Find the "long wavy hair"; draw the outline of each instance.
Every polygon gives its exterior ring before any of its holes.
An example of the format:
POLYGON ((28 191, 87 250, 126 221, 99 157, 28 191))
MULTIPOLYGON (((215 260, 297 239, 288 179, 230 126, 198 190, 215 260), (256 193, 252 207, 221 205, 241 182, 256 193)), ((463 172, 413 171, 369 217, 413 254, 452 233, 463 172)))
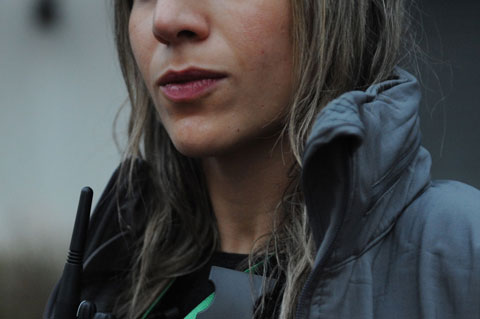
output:
MULTIPOLYGON (((274 214, 274 228, 266 240, 258 241, 249 257, 249 264, 262 260, 266 261, 264 265, 273 265, 269 277, 282 278, 282 284, 278 291, 278 298, 273 302, 279 318, 294 318, 297 300, 308 275, 311 271, 316 251, 312 238, 300 185, 301 161, 305 143, 317 114, 329 101, 350 90, 362 90, 373 84, 391 77, 394 67, 400 63, 411 50, 405 50, 405 44, 412 45, 408 31, 409 21, 406 0, 291 0, 293 57, 295 91, 279 137, 287 139, 296 160, 290 171, 290 183, 274 214)), ((172 279, 192 272, 204 265, 219 247, 219 236, 203 173, 198 161, 184 156, 176 150, 164 129, 138 69, 130 46, 128 26, 133 0, 113 0, 116 45, 121 68, 128 92, 131 108, 128 131, 128 141, 121 176, 130 177, 136 159, 141 159, 148 165, 153 194, 149 203, 145 229, 140 238, 130 276, 130 280, 116 309, 118 317, 139 318, 165 288, 172 279)), ((267 316, 268 302, 265 296, 258 304, 256 316, 267 316)))

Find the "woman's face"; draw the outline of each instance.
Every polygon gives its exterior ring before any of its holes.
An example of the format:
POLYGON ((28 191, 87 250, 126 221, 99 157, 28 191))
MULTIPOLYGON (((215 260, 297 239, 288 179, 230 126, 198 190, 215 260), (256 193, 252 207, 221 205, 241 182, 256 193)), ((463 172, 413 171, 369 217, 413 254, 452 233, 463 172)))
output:
POLYGON ((177 149, 185 155, 195 157, 213 156, 234 151, 278 134, 285 109, 289 106, 292 89, 293 60, 292 56, 290 0, 134 0, 129 23, 129 35, 135 59, 164 126, 177 149))

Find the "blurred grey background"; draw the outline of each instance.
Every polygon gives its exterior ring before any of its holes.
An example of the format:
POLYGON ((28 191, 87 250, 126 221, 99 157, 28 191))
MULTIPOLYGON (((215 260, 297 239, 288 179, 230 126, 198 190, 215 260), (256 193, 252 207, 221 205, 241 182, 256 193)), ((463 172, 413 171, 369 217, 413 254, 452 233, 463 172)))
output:
MULTIPOLYGON (((96 193, 95 202, 120 158, 112 138, 114 118, 126 95, 113 46, 110 0, 1 0, 0 5, 0 318, 39 318, 48 294, 60 274, 68 246, 80 189, 89 184, 96 193)), ((434 160, 433 177, 459 180, 480 188, 480 104, 478 96, 480 89, 480 0, 429 0, 417 2, 424 14, 416 18, 420 34, 425 34, 418 40, 429 57, 426 64, 420 64, 424 91, 424 101, 421 112, 424 144, 430 151, 434 160)), ((120 117, 119 134, 125 133, 125 114, 120 117)))
POLYGON ((112 137, 112 122, 126 95, 113 46, 112 27, 109 9, 110 1, 88 0, 0 0, 0 318, 39 318, 48 293, 59 276, 66 256, 80 190, 86 184, 95 190, 95 202, 120 159, 112 137))
POLYGON ((455 179, 475 186, 480 189, 480 23, 480 0, 460 0, 456 1, 440 0, 424 0, 417 3, 423 11, 423 25, 425 37, 421 43, 423 49, 430 58, 425 65, 421 65, 421 69, 424 98, 421 111, 423 138, 423 143, 431 153, 433 158, 432 176, 437 179, 455 179))

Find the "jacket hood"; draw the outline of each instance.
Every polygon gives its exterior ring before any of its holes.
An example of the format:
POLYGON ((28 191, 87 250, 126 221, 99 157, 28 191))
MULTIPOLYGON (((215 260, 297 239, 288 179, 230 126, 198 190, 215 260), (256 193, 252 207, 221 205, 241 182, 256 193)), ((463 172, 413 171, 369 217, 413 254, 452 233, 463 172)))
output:
POLYGON ((359 255, 389 231, 405 207, 428 185, 430 178, 430 157, 427 151, 420 147, 420 138, 418 109, 421 96, 417 80, 404 70, 397 68, 393 77, 387 81, 371 86, 365 91, 354 91, 346 93, 329 103, 318 115, 306 145, 303 161, 302 181, 307 209, 312 231, 317 247, 316 268, 320 264, 324 267, 332 267, 359 255))

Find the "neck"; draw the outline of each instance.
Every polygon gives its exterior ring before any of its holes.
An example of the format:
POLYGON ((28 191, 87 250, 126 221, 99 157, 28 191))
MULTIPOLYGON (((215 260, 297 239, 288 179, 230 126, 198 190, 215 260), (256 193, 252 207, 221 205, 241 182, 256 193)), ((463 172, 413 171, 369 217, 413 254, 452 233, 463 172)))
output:
POLYGON ((252 147, 230 154, 214 157, 204 158, 202 162, 212 205, 216 216, 221 242, 221 250, 227 252, 249 254, 256 240, 271 232, 274 219, 274 214, 289 182, 288 172, 293 162, 293 158, 287 145, 265 140, 252 147))

